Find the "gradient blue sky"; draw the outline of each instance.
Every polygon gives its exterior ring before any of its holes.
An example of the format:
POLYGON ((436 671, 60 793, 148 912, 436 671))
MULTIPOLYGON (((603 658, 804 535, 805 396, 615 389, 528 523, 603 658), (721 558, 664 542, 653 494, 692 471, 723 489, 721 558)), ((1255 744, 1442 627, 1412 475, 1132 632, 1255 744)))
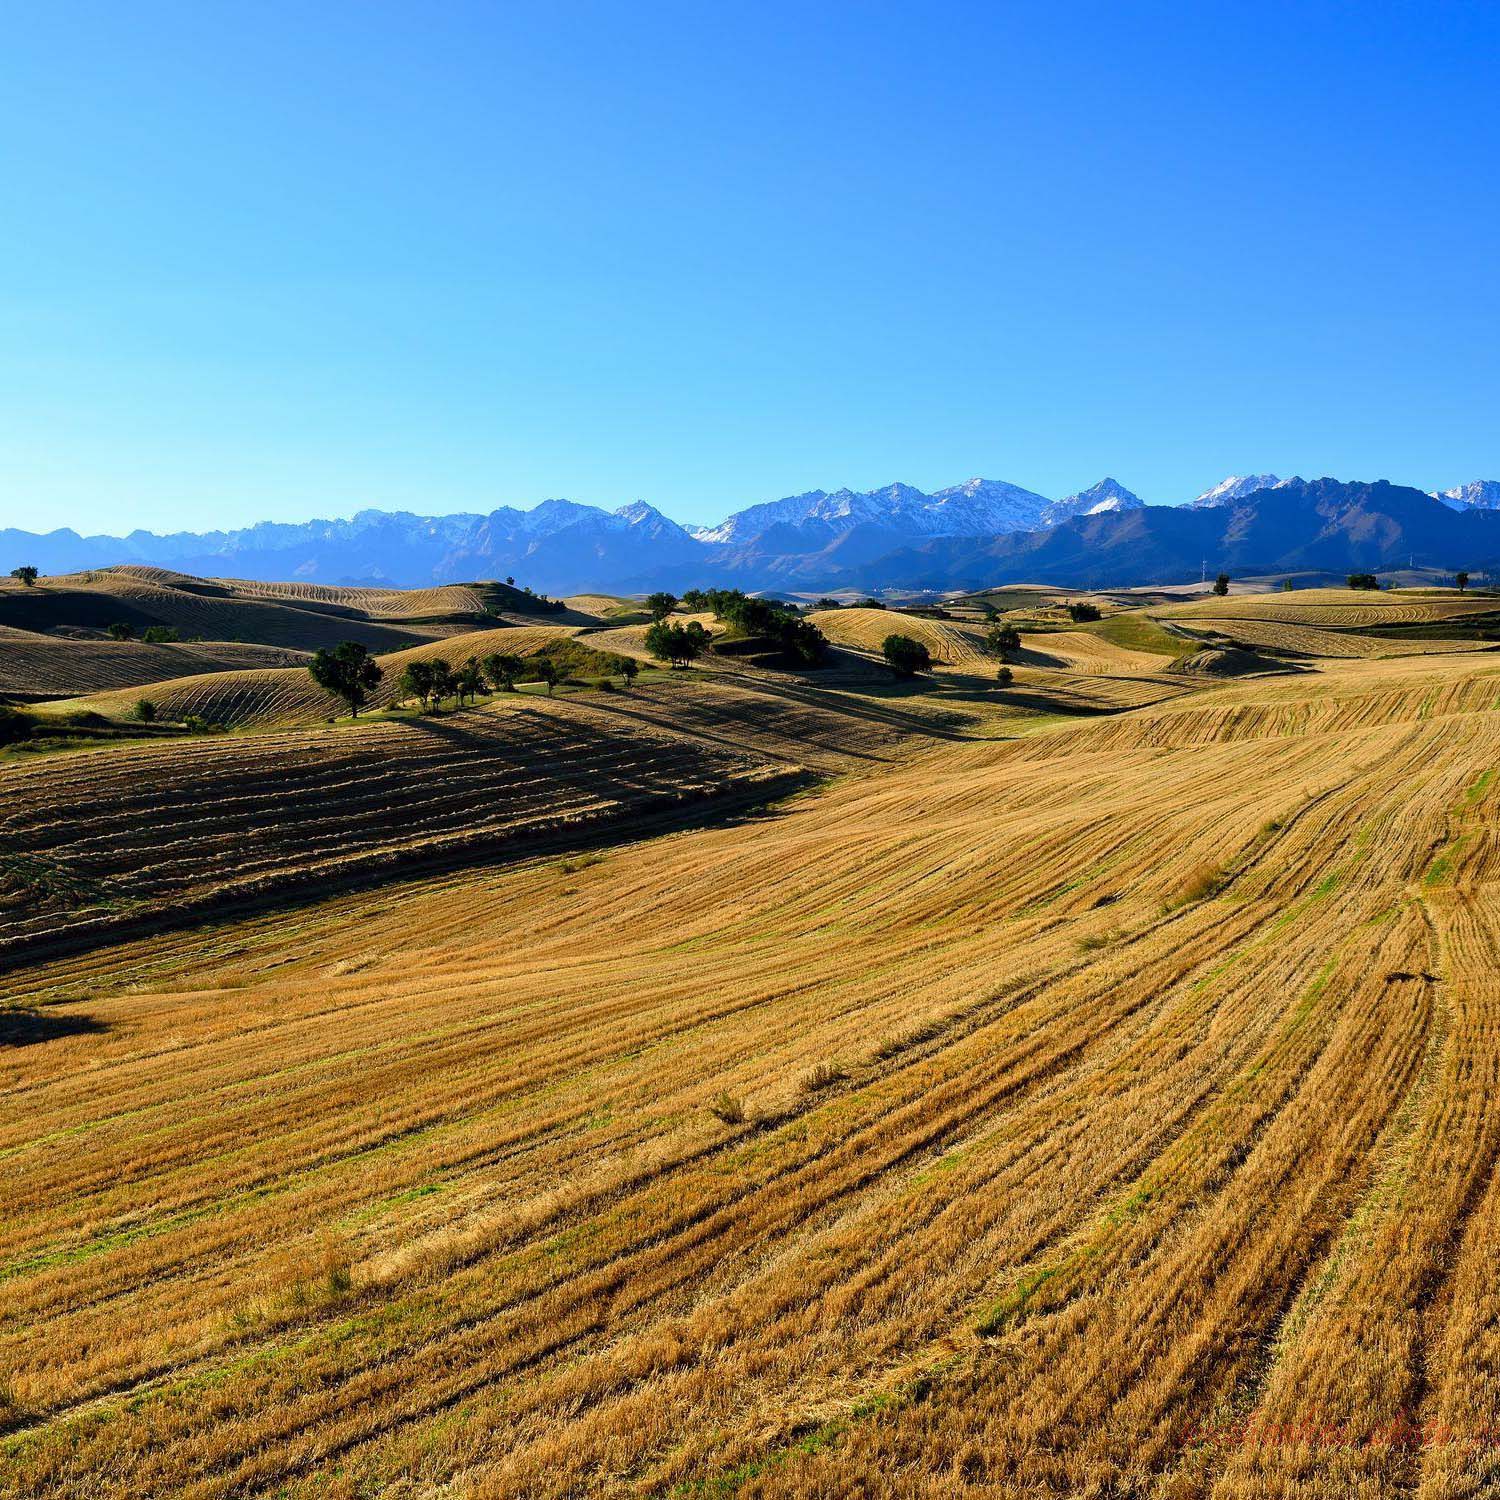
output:
POLYGON ((1390 479, 1431 488, 1500 474, 1500 117, 1494 81, 1500 6, 1489 4, 1044 4, 268 3, 24 0, 5 5, 0 91, 0 526, 193 529, 384 508, 480 511, 557 495, 612 506, 643 496, 688 522, 812 486, 939 485, 983 473, 1058 496, 1111 474, 1152 502, 1180 501, 1233 470, 1390 479))

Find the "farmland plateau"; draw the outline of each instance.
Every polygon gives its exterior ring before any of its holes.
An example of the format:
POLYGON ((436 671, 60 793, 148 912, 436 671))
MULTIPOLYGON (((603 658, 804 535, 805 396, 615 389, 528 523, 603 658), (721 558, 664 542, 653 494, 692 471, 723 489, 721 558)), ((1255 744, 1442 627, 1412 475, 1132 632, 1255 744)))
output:
POLYGON ((1096 1497, 1470 1500, 1500 1484, 1500 597, 1444 589, 1125 597, 1005 587, 932 608, 811 608, 829 652, 804 670, 743 655, 712 610, 671 615, 713 638, 691 668, 655 658, 642 602, 596 594, 549 602, 497 583, 421 591, 246 584, 126 568, 0 589, 0 690, 31 734, 0 757, 0 1496, 29 1500, 634 1497, 1096 1497), (504 653, 561 673, 417 711, 399 686, 406 666, 504 653), (349 639, 385 668, 358 717, 312 680, 310 653, 349 639), (892 633, 926 646, 930 668, 898 677, 882 658, 892 633), (111 639, 111 623, 176 631, 175 642, 111 639))

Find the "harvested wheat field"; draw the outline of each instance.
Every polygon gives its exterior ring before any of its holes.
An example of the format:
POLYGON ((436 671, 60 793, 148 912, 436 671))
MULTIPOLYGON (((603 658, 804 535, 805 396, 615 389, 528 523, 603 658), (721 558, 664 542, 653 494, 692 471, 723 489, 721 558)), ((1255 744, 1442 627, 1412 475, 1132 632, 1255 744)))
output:
POLYGON ((0 773, 25 858, 89 871, 95 890, 39 889, 36 864, 8 867, 9 891, 83 923, 105 883, 164 907, 206 891, 247 847, 269 876, 417 842, 510 833, 498 857, 411 867, 401 879, 110 936, 12 964, 0 1072, 7 1212, 0 1221, 1 1494, 18 1497, 911 1497, 1475 1497, 1500 1485, 1500 1280, 1500 658, 1479 652, 1348 662, 1223 682, 1113 675, 1021 665, 1014 690, 1064 702, 1070 683, 1117 683, 1118 701, 1026 722, 955 675, 889 690, 689 672, 648 692, 509 704, 412 723, 210 741, 77 755, 0 773), (654 827, 639 814, 680 775, 744 790, 736 819, 654 827), (517 825, 575 815, 610 819, 592 844, 528 843, 517 825), (154 839, 136 829, 152 796, 172 811, 154 839), (472 755, 428 747, 457 735, 484 741, 472 755))
POLYGON ((969 665, 984 657, 984 631, 975 626, 905 614, 891 610, 852 607, 835 610, 814 611, 809 617, 833 644, 879 655, 886 636, 900 634, 919 641, 927 647, 935 663, 946 665, 969 665))
POLYGON ((268 646, 223 642, 194 642, 167 644, 82 639, 50 635, 0 626, 0 693, 32 698, 66 697, 140 685, 210 671, 250 670, 302 665, 309 659, 308 653, 268 646))
MULTIPOLYGON (((303 666, 246 670, 225 670, 153 682, 149 695, 161 718, 180 721, 192 716, 222 728, 271 728, 318 723, 344 711, 341 705, 313 681, 303 666)), ((397 699, 400 674, 409 662, 441 658, 454 667, 469 656, 500 652, 526 657, 549 644, 575 636, 578 626, 523 625, 468 633, 382 655, 378 660, 384 676, 369 696, 372 710, 389 706, 397 699)), ((44 704, 41 711, 47 714, 91 712, 115 719, 126 718, 142 694, 138 691, 116 690, 91 693, 44 704)))

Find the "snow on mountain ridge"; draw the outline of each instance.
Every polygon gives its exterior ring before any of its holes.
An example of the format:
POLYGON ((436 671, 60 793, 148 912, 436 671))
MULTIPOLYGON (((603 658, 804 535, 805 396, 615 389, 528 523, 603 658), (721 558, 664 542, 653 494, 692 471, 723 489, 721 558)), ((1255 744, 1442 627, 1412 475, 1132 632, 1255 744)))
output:
POLYGON ((1500 509, 1500 480, 1477 480, 1439 492, 1431 492, 1433 497, 1454 510, 1461 511, 1473 509, 1494 510, 1500 509))
POLYGON ((1259 490, 1272 488, 1284 483, 1272 474, 1243 476, 1231 475, 1195 498, 1190 504, 1193 508, 1211 508, 1229 504, 1259 490))

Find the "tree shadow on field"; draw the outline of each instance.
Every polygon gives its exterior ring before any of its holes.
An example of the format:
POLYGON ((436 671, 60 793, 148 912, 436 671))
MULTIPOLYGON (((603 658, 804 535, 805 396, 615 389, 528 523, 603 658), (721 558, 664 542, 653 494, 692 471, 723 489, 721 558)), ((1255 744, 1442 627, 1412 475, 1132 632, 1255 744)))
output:
POLYGON ((111 1028, 105 1023, 85 1014, 60 1014, 44 1010, 0 1005, 0 1047, 15 1047, 31 1045, 70 1036, 105 1033, 111 1028))

